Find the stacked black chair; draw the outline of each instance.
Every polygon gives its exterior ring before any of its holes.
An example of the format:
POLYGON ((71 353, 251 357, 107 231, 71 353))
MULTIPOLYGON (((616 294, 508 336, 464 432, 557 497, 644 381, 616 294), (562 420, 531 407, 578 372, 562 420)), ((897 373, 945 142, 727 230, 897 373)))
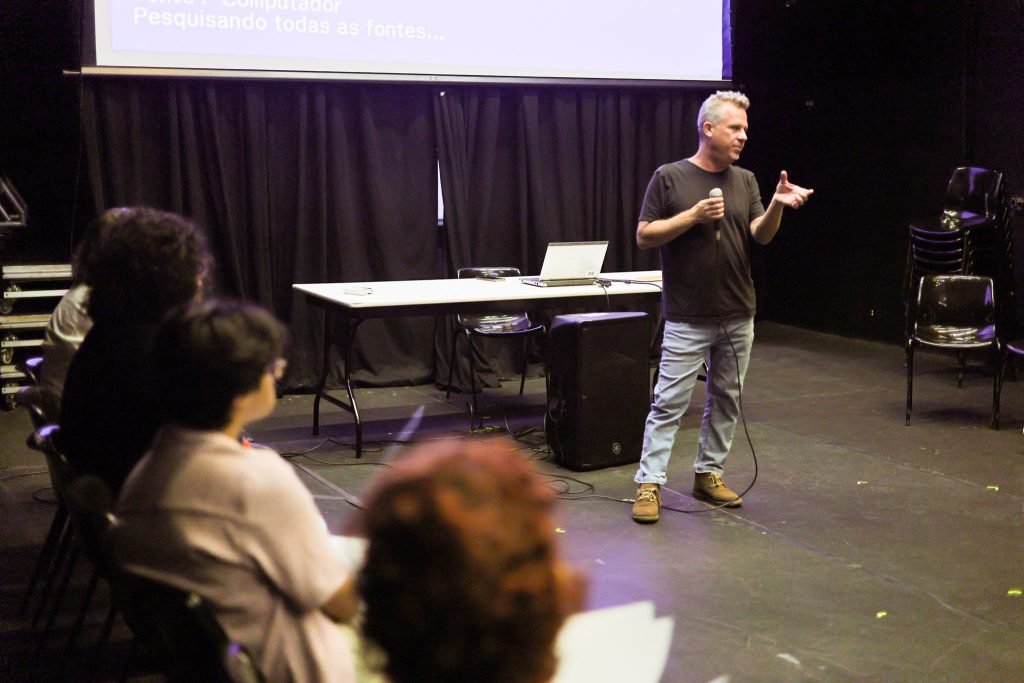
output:
MULTIPOLYGON (((471 421, 482 426, 483 419, 479 411, 477 394, 474 338, 522 338, 522 356, 520 394, 524 392, 528 358, 528 346, 529 336, 537 334, 543 336, 545 329, 544 325, 532 323, 526 312, 500 312, 480 314, 458 314, 455 319, 455 326, 449 360, 449 375, 447 385, 446 398, 450 398, 458 337, 465 337, 468 345, 469 369, 472 398, 471 421)), ((459 269, 458 278, 490 278, 497 279, 520 276, 520 269, 512 267, 469 267, 459 269)))
POLYGON ((910 424, 913 390, 914 354, 918 346, 955 351, 961 353, 977 350, 987 350, 991 354, 993 369, 993 402, 991 428, 999 429, 999 405, 1002 370, 1002 354, 997 324, 994 286, 991 277, 957 275, 925 275, 920 280, 914 309, 915 317, 906 340, 907 394, 906 399, 906 425, 910 424))
POLYGON ((953 172, 946 190, 944 201, 944 216, 948 216, 960 223, 963 228, 992 227, 1000 220, 1005 210, 1004 199, 1003 174, 998 171, 974 167, 959 167, 953 172))
POLYGON ((928 274, 965 274, 973 265, 964 232, 958 229, 936 229, 911 224, 909 236, 911 255, 911 272, 918 277, 928 274))
POLYGON ((905 269, 904 292, 904 310, 907 333, 913 324, 914 303, 921 279, 924 275, 952 274, 966 274, 970 263, 965 233, 961 230, 910 224, 908 234, 907 264, 905 269))
POLYGON ((1007 214, 1004 189, 1003 174, 997 171, 973 167, 961 167, 954 171, 946 191, 940 223, 951 229, 957 229, 965 232, 972 258, 971 274, 994 275, 994 269, 1001 255, 998 245, 1001 240, 1007 214))
POLYGON ((919 277, 928 274, 982 274, 994 276, 1004 263, 1002 246, 1006 243, 1007 215, 1002 173, 975 167, 959 167, 953 172, 945 193, 942 210, 937 220, 915 223, 910 226, 905 284, 906 299, 911 300, 916 292, 919 277))

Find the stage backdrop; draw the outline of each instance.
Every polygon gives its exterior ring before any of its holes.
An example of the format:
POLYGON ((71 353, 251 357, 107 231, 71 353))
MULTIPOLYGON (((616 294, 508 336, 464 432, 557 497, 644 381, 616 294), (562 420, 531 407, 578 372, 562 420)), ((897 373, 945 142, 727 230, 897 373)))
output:
MULTIPOLYGON (((291 390, 313 387, 318 374, 322 342, 320 314, 291 293, 292 283, 449 277, 464 265, 512 265, 536 274, 548 241, 606 239, 610 242, 605 271, 658 268, 657 252, 640 252, 634 241, 636 217, 649 176, 658 165, 686 156, 696 147, 696 111, 707 92, 692 90, 602 89, 254 82, 110 78, 87 80, 83 100, 85 150, 96 207, 145 204, 190 215, 206 230, 217 262, 220 292, 264 304, 289 324, 293 336, 287 385, 291 390), (445 199, 445 222, 437 225, 437 166, 445 199)), ((354 377, 364 384, 387 385, 447 380, 447 321, 417 318, 368 322, 359 329, 353 366, 354 377)), ((337 386, 337 366, 328 385, 337 386)))

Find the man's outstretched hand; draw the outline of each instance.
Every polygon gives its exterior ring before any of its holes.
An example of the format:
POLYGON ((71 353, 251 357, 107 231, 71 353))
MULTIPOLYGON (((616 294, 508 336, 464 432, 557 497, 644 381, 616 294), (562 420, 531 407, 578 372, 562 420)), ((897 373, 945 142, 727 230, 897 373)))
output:
POLYGON ((804 188, 789 182, 787 173, 784 169, 780 174, 779 182, 773 199, 786 206, 795 209, 797 209, 804 205, 814 193, 813 189, 804 188))

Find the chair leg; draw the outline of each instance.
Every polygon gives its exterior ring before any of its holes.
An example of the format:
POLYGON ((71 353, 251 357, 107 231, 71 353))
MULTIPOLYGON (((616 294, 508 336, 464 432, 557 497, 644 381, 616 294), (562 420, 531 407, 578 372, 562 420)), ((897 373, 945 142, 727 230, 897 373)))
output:
POLYGON ((52 605, 51 610, 36 647, 34 658, 37 662, 44 652, 58 615, 63 604, 67 589, 75 569, 79 553, 79 548, 76 544, 72 549, 60 583, 52 605))
POLYGON ((446 400, 450 399, 454 365, 455 362, 457 342, 459 335, 458 329, 452 327, 452 339, 451 348, 449 356, 449 372, 446 390, 446 400))
POLYGON ((44 584, 39 601, 32 616, 31 629, 34 633, 38 628, 39 620, 49 600, 53 588, 67 561, 68 555, 74 544, 74 534, 69 521, 66 520, 59 539, 56 551, 48 570, 47 580, 44 584))
POLYGON ((522 354, 521 377, 521 381, 519 394, 523 396, 524 392, 526 375, 528 367, 528 349, 529 335, 523 335, 522 354))
POLYGON ((905 424, 909 427, 912 407, 913 373, 913 364, 914 348, 912 343, 909 343, 906 350, 907 387, 906 402, 906 420, 905 424))
POLYGON ((1001 391, 1005 369, 1006 358, 1006 354, 998 350, 995 352, 994 365, 993 392, 993 414, 991 426, 993 430, 1000 430, 1000 405, 1001 391))
POLYGON ((140 648, 139 642, 137 638, 133 636, 129 646, 129 650, 122 664, 122 669, 118 679, 118 683, 126 683, 140 648))
POLYGON ((911 298, 910 293, 910 282, 912 282, 912 275, 909 271, 909 265, 908 267, 908 271, 904 278, 904 298, 903 302, 904 316, 904 329, 906 332, 909 328, 910 314, 910 304, 911 298))
POLYGON ((85 619, 88 613, 96 587, 99 581, 99 571, 94 567, 91 577, 84 596, 77 616, 65 647, 65 661, 70 658, 78 638, 84 625, 85 619))
POLYGON ((36 562, 25 594, 22 603, 19 608, 19 614, 24 615, 27 611, 34 590, 45 568, 51 568, 54 560, 54 554, 68 519, 67 512, 63 504, 59 504, 39 555, 36 562))
POLYGON ((1011 355, 1007 352, 1005 356, 1002 382, 1005 382, 1006 375, 1010 376, 1011 381, 1017 381, 1017 369, 1016 356, 1011 355))
MULTIPOLYGON (((91 657, 91 663, 87 671, 98 671, 100 662, 113 628, 114 622, 118 614, 117 605, 112 594, 111 594, 109 609, 96 644, 91 657)), ((130 661, 130 657, 126 658, 130 661)), ((135 641, 133 640, 133 646, 135 641)))
POLYGON ((483 424, 483 418, 479 415, 479 410, 475 380, 475 351, 472 334, 467 332, 468 353, 469 357, 471 385, 471 430, 478 427, 482 428, 483 424), (479 425, 475 424, 479 418, 479 425))

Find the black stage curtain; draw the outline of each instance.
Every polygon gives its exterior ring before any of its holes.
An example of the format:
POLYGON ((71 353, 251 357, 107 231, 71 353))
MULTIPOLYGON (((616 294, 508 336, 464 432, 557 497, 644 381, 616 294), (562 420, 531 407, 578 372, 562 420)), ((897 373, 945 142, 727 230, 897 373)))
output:
POLYGON ((605 270, 629 270, 659 267, 657 253, 637 250, 634 238, 636 218, 647 182, 656 166, 689 155, 696 147, 696 115, 705 94, 691 90, 636 90, 524 89, 464 87, 439 92, 433 101, 443 195, 449 268, 500 262, 538 273, 547 242, 606 238, 610 242, 605 270))
MULTIPOLYGON (((661 267, 657 251, 640 251, 635 244, 636 217, 649 179, 656 166, 689 155, 696 147, 696 118, 700 104, 707 93, 687 90, 462 87, 440 90, 433 101, 442 190, 445 201, 445 240, 449 274, 464 266, 517 266, 527 273, 538 273, 548 241, 609 240, 604 271, 655 269, 661 267)), ((497 376, 514 367, 508 354, 498 355, 493 347, 476 359, 483 369, 477 382, 494 386, 497 376), (487 365, 486 356, 498 362, 495 369, 487 365)), ((439 379, 447 377, 447 353, 450 337, 439 334, 436 358, 439 379)), ((463 387, 468 384, 465 367, 457 365, 453 385, 463 387)))
MULTIPOLYGON (((292 334, 288 388, 313 387, 319 374, 322 343, 321 313, 293 294, 292 283, 433 278, 444 276, 438 261, 436 159, 429 88, 356 85, 106 79, 88 81, 83 104, 84 133, 96 207, 145 204, 189 215, 206 229, 218 266, 221 291, 266 305, 288 323, 292 334)), ((353 365, 355 379, 376 384, 426 383, 433 377, 432 339, 434 320, 417 318, 366 322, 359 331, 353 365)), ((337 363, 329 385, 337 386, 337 363)))
MULTIPOLYGON (((266 305, 289 324, 293 337, 287 381, 290 390, 312 387, 318 375, 322 345, 321 316, 292 293, 292 283, 449 277, 465 265, 513 265, 528 273, 538 273, 548 241, 609 239, 605 271, 658 268, 658 254, 635 247, 636 217, 648 179, 658 165, 686 156, 696 148, 696 112, 706 93, 692 90, 534 88, 466 86, 444 88, 402 84, 274 83, 201 80, 99 79, 87 81, 82 108, 89 174, 98 208, 142 203, 187 214, 206 229, 218 264, 221 290, 266 305), (439 164, 446 218, 439 234, 436 219, 436 170, 439 164)), ((419 318, 365 322, 357 337, 352 376, 361 383, 380 385, 447 381, 450 326, 419 318)), ((336 362, 328 386, 338 386, 336 362)), ((494 371, 482 378, 493 385, 494 371)))

